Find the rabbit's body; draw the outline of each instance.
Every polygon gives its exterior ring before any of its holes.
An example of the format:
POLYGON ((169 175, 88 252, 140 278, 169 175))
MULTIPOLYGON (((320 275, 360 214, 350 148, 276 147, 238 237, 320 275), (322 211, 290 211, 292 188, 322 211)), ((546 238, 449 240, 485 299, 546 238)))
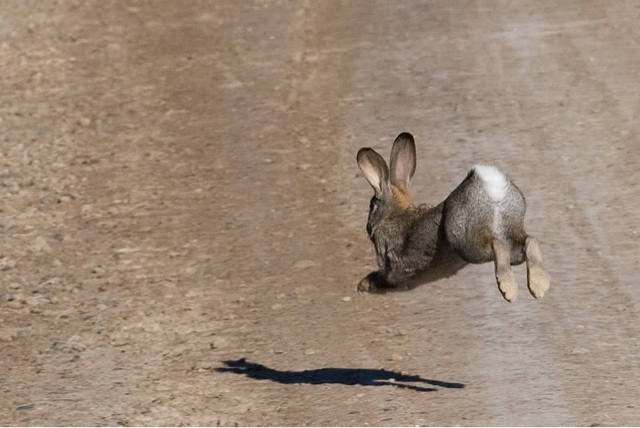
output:
POLYGON ((406 287, 425 273, 445 265, 450 266, 454 272, 466 263, 482 263, 493 261, 499 288, 505 298, 510 301, 516 297, 517 287, 510 264, 519 264, 527 260, 529 288, 534 297, 542 297, 550 285, 543 267, 541 255, 536 240, 524 231, 525 199, 517 187, 500 171, 492 166, 476 165, 459 186, 441 203, 434 207, 412 205, 408 189, 415 170, 415 144, 410 134, 402 133, 397 137, 392 150, 390 171, 382 158, 373 149, 363 148, 358 153, 359 166, 374 189, 375 194, 371 201, 367 230, 376 250, 377 260, 380 270, 364 278, 358 286, 358 291, 378 291, 406 287))
POLYGON ((490 245, 492 239, 497 238, 507 243, 510 254, 511 264, 521 264, 524 260, 523 244, 526 234, 523 227, 526 208, 525 199, 517 187, 507 179, 505 175, 495 167, 480 165, 472 169, 465 180, 448 196, 444 203, 443 215, 445 235, 447 240, 460 256, 469 263, 485 263, 493 260, 494 256, 490 245))

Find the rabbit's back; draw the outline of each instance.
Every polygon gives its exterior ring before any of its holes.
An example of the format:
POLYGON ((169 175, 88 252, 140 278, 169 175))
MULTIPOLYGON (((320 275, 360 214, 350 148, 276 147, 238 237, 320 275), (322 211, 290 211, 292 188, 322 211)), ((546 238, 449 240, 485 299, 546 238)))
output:
MULTIPOLYGON (((514 241, 513 237, 525 236, 523 223, 526 207, 524 197, 516 186, 499 170, 492 166, 476 165, 469 173, 465 179, 448 197, 444 202, 443 219, 446 238, 459 255, 469 262, 474 263, 490 262, 493 258, 491 243, 494 238, 498 238, 509 243, 514 241)), ((521 258, 520 249, 513 247, 515 259, 521 258)))

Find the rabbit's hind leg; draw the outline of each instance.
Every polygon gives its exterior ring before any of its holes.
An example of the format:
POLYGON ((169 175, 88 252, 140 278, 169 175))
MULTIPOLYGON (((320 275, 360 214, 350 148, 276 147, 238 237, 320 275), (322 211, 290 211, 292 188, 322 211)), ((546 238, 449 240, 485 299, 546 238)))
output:
POLYGON ((494 238, 491 243, 492 251, 493 249, 495 272, 496 280, 500 291, 504 299, 511 302, 517 297, 517 283, 513 272, 511 268, 510 254, 505 242, 497 238, 494 238))
POLYGON ((536 239, 531 236, 528 236, 524 244, 524 248, 526 256, 527 276, 529 292, 537 299, 542 298, 549 288, 550 286, 550 280, 542 262, 542 257, 540 249, 536 239))

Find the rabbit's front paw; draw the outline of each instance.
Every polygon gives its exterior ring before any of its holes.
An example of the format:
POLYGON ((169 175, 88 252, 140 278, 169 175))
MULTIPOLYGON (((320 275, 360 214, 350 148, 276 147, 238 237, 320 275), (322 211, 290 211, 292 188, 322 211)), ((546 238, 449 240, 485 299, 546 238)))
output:
POLYGON ((379 271, 374 271, 376 272, 372 272, 360 281, 356 289, 358 293, 372 293, 383 294, 395 287, 388 282, 388 281, 383 273, 379 271))
POLYGON ((366 293, 375 292, 376 290, 376 286, 373 280, 368 276, 364 278, 358 283, 357 290, 358 293, 366 293))

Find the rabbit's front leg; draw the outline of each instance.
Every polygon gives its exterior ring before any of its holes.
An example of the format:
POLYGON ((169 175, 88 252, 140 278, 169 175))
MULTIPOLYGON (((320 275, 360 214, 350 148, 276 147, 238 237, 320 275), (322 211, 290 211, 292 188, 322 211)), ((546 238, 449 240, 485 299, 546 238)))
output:
POLYGON ((357 290, 358 293, 384 293, 392 288, 393 288, 392 284, 388 281, 385 275, 382 271, 374 271, 369 274, 365 277, 358 283, 357 290))

